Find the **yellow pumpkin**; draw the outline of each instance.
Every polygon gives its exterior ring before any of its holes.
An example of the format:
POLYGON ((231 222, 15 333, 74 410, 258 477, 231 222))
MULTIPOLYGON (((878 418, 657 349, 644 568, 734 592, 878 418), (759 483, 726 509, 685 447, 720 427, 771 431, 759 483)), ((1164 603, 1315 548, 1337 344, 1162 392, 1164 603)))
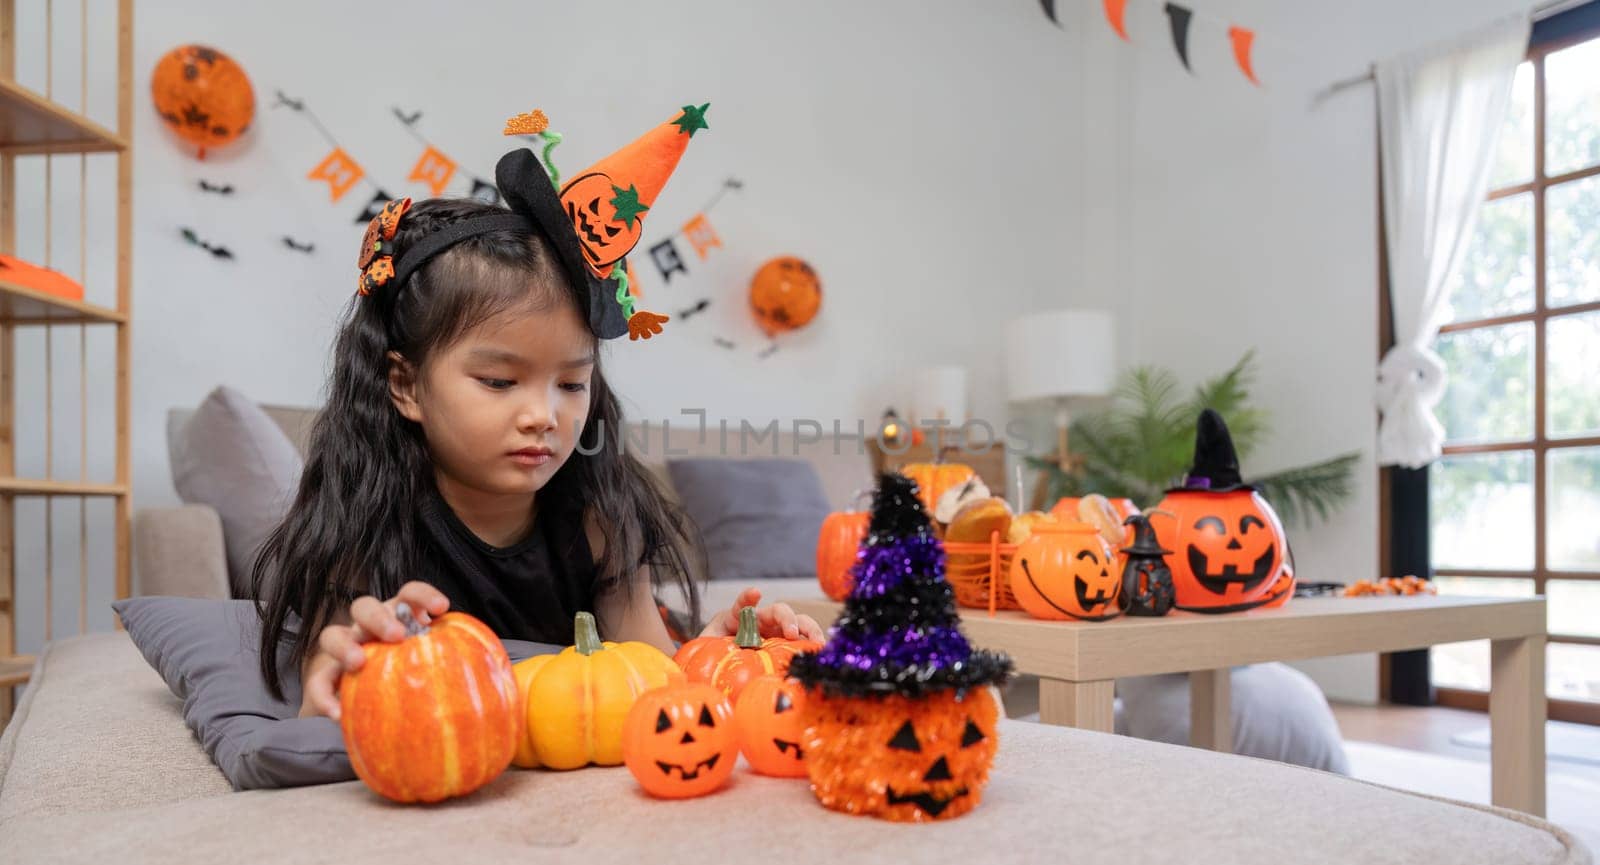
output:
POLYGON ((517 663, 513 668, 526 717, 525 732, 513 758, 513 764, 526 768, 576 769, 591 764, 613 766, 623 763, 622 739, 625 719, 640 693, 667 684, 669 674, 681 672, 675 663, 658 649, 643 642, 601 642, 593 615, 582 611, 575 616, 575 644, 556 654, 536 656, 517 663))

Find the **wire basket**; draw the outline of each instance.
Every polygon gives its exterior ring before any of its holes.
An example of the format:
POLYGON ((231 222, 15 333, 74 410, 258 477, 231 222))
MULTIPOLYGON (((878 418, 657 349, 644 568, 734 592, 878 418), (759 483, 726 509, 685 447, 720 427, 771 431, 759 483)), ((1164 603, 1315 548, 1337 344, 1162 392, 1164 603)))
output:
POLYGON ((1021 610, 1008 584, 1011 562, 1019 545, 1001 542, 1000 531, 993 531, 988 543, 958 542, 945 542, 946 562, 946 578, 952 587, 956 602, 963 607, 989 610, 992 615, 996 610, 1021 610))

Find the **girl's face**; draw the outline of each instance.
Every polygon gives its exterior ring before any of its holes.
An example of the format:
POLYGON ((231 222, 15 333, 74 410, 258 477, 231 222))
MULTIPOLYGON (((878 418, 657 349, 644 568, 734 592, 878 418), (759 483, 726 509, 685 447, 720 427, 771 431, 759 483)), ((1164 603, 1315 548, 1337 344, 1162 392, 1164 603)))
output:
POLYGON ((395 405, 403 415, 421 425, 437 471, 454 485, 492 496, 531 495, 543 487, 571 456, 589 414, 596 342, 571 303, 560 303, 547 310, 513 309, 486 322, 430 357, 418 383, 401 363, 391 365, 391 392, 395 405))

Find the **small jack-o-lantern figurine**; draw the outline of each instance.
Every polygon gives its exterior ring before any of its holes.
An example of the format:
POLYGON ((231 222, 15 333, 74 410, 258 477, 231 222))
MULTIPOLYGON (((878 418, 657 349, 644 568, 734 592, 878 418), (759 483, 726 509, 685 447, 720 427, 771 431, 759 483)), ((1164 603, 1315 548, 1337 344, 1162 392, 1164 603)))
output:
POLYGON ((1111 549, 1098 529, 1085 523, 1037 523, 1031 537, 1018 547, 1011 564, 1009 575, 1011 591, 1025 611, 1036 618, 1061 620, 1071 619, 1104 620, 1119 615, 1118 598, 1120 583, 1111 549))
POLYGON ((798 684, 776 676, 764 676, 753 680, 747 685, 735 704, 734 717, 740 750, 756 773, 777 777, 806 777, 803 746, 805 693, 798 684))
POLYGON ((915 822, 951 819, 978 806, 997 747, 999 709, 993 687, 1009 678, 1012 662, 1003 654, 973 649, 962 634, 949 583, 944 580, 944 554, 913 480, 891 472, 880 477, 866 542, 856 565, 856 582, 828 641, 819 651, 796 656, 788 672, 805 690, 804 762, 814 795, 822 806, 848 813, 915 822))
POLYGON ((690 798, 714 792, 728 780, 736 763, 738 753, 732 709, 724 693, 707 683, 685 681, 681 674, 674 674, 668 685, 645 692, 637 699, 623 723, 624 763, 646 792, 661 798, 690 798))
POLYGON ((1268 603, 1284 562, 1287 543, 1282 524, 1272 508, 1253 486, 1242 482, 1232 440, 1220 415, 1207 408, 1198 420, 1194 465, 1183 487, 1170 490, 1157 508, 1174 514, 1174 530, 1167 540, 1175 550, 1167 559, 1176 591, 1175 605, 1180 609, 1217 613, 1250 609, 1268 603))
POLYGON ((1125 519, 1124 524, 1132 527, 1133 541, 1121 550, 1124 555, 1121 590, 1125 613, 1135 616, 1165 616, 1171 609, 1176 598, 1171 574, 1163 557, 1172 552, 1160 546, 1147 514, 1135 514, 1125 519))

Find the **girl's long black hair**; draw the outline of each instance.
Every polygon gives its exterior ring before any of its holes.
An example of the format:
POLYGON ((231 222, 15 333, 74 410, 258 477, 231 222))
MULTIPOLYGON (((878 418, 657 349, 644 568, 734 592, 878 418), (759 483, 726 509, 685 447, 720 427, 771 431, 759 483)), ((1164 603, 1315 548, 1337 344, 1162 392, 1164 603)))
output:
MULTIPOLYGON (((424 540, 418 506, 435 482, 433 464, 419 425, 403 417, 390 399, 388 353, 397 352, 419 371, 433 355, 491 317, 523 304, 543 308, 571 302, 586 322, 588 313, 542 236, 518 230, 501 230, 473 236, 432 259, 399 286, 392 282, 367 296, 354 296, 336 341, 326 403, 312 429, 303 476, 288 514, 259 549, 252 571, 252 593, 261 616, 261 670, 270 693, 283 700, 284 669, 297 673, 314 648, 322 626, 361 594, 388 599, 406 582, 417 578, 424 540)), ((539 493, 540 507, 579 507, 604 527, 607 542, 597 567, 596 594, 624 585, 630 591, 650 589, 631 585, 640 566, 649 565, 654 581, 676 583, 689 603, 692 621, 701 618, 696 580, 702 553, 694 525, 632 453, 599 441, 603 435, 614 442, 624 422, 619 403, 603 375, 597 353, 591 384, 591 406, 577 450, 539 493)), ((452 222, 505 210, 474 200, 419 201, 404 217, 393 245, 400 254, 422 237, 452 222)))

